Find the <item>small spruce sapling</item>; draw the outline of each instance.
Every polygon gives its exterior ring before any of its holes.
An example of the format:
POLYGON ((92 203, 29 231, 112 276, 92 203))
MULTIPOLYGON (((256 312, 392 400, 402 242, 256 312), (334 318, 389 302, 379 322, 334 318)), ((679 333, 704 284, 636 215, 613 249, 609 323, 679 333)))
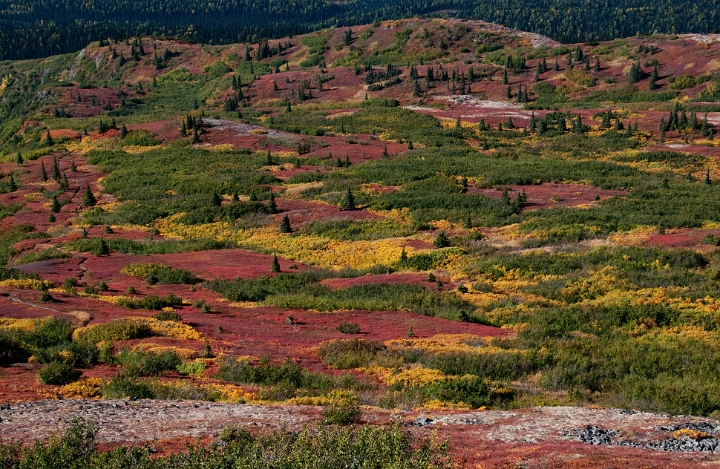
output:
POLYGON ((97 201, 94 195, 87 184, 86 183, 86 188, 83 196, 82 201, 83 206, 87 207, 96 205, 97 201))
POLYGON ((451 243, 449 239, 444 231, 440 231, 436 237, 433 243, 436 248, 442 248, 449 247, 451 243))
POLYGON ((273 255, 273 258, 270 271, 273 273, 280 273, 281 271, 280 265, 276 255, 273 255))
POLYGON ((267 212, 270 214, 274 214, 278 212, 278 211, 274 195, 274 194, 271 190, 270 194, 267 207, 267 212))
POLYGON ((346 193, 340 202, 340 210, 348 211, 356 209, 355 199, 353 194, 350 188, 348 188, 346 193))
POLYGON ((281 232, 279 233, 291 233, 292 229, 289 218, 286 214, 282 220, 279 231, 281 232))

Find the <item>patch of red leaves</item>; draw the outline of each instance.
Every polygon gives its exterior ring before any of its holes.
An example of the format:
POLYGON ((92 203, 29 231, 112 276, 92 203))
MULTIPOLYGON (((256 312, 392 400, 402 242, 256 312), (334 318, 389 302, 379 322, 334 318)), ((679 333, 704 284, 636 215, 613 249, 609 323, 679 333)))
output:
POLYGON ((548 184, 525 186, 500 186, 493 188, 477 188, 473 186, 468 188, 468 192, 480 193, 493 198, 500 198, 505 188, 513 201, 521 191, 525 190, 527 197, 526 209, 532 210, 542 208, 563 206, 568 207, 594 203, 598 200, 610 197, 627 195, 625 191, 611 190, 605 190, 590 186, 575 184, 558 184, 546 183, 548 184))

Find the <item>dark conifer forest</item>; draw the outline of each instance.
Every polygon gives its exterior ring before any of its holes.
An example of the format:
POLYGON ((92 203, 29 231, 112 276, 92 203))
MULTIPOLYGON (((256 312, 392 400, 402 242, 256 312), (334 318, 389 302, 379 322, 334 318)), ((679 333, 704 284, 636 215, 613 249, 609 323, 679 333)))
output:
POLYGON ((465 0, 375 0, 339 2, 328 0, 304 0, 296 2, 261 2, 253 0, 185 1, 133 0, 84 2, 79 0, 1 0, 0 5, 0 59, 27 59, 77 51, 93 40, 153 35, 212 44, 225 44, 301 34, 326 27, 353 25, 417 15, 438 15, 459 16, 493 22, 522 30, 544 34, 564 43, 604 40, 641 34, 703 32, 717 32, 720 21, 718 0, 699 2, 687 0, 618 0, 599 2, 591 0, 503 0, 478 2, 465 0))

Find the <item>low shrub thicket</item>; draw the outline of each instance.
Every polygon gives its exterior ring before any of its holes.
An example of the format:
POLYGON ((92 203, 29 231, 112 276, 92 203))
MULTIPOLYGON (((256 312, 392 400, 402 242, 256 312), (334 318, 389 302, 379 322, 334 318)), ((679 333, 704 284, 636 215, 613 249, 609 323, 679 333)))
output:
POLYGON ((190 469, 205 467, 227 467, 269 469, 292 469, 308 467, 319 469, 331 469, 354 466, 362 460, 362 468, 379 469, 390 467, 405 469, 449 469, 455 466, 455 461, 449 456, 447 443, 431 438, 414 438, 398 424, 389 426, 336 426, 310 425, 297 432, 282 431, 253 433, 239 429, 222 432, 223 444, 207 446, 196 444, 188 445, 185 451, 177 454, 159 456, 149 447, 121 447, 105 452, 100 452, 95 442, 97 430, 92 424, 75 419, 63 436, 53 436, 48 443, 38 442, 24 449, 18 444, 0 442, 0 457, 7 469, 19 469, 27 467, 52 467, 56 469, 82 469, 94 467, 151 467, 157 469, 184 467, 190 469))

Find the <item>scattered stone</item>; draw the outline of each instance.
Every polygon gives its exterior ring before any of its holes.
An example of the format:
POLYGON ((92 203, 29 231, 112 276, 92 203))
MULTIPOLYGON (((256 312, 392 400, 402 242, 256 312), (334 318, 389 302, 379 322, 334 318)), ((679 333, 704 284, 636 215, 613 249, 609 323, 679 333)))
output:
POLYGON ((422 427, 424 426, 431 425, 434 421, 434 419, 426 417, 418 417, 414 422, 409 425, 414 426, 422 427))

